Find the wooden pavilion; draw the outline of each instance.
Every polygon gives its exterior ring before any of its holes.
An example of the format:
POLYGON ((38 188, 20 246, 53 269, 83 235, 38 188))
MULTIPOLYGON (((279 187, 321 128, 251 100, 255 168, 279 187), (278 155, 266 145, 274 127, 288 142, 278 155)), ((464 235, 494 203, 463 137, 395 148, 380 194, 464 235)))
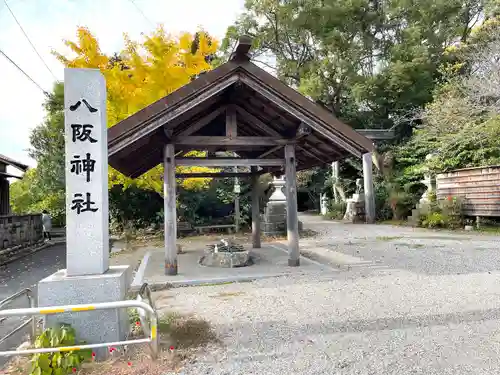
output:
MULTIPOLYGON (((299 266, 299 243, 296 184, 296 171, 322 165, 343 159, 351 155, 363 157, 365 169, 365 187, 371 184, 371 153, 374 147, 372 141, 357 132, 327 111, 251 62, 248 54, 251 46, 251 39, 242 36, 235 51, 228 62, 211 71, 201 75, 193 81, 108 129, 109 164, 122 173, 133 178, 138 177, 160 163, 164 163, 165 219, 165 274, 177 275, 176 224, 176 177, 250 177, 255 187, 259 174, 285 175, 287 203, 287 228, 289 255, 288 266, 299 266), (175 166, 219 166, 250 166, 250 173, 207 173, 183 175, 176 174, 175 166), (192 150, 204 150, 214 153, 218 151, 233 151, 240 157, 228 158, 215 157, 199 158, 183 156, 192 150)), ((252 191, 252 240, 254 248, 260 247, 259 201, 256 188, 252 191)), ((367 203, 374 206, 373 196, 367 188, 367 203)))
POLYGON ((10 215, 10 191, 9 182, 8 178, 12 178, 21 179, 22 177, 7 172, 7 166, 11 166, 25 173, 28 169, 28 166, 0 154, 0 215, 10 215))

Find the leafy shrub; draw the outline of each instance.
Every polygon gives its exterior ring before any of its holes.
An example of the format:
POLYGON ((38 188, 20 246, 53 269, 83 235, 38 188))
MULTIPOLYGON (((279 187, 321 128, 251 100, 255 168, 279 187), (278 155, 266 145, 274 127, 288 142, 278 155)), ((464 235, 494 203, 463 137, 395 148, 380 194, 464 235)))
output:
POLYGON ((399 220, 408 217, 414 205, 413 200, 411 195, 403 191, 394 191, 389 194, 388 202, 392 212, 392 220, 399 220))
POLYGON ((375 185, 375 201, 377 220, 397 220, 404 219, 410 215, 411 211, 415 205, 416 198, 414 194, 411 194, 399 187, 397 183, 380 182, 375 185))
POLYGON ((429 228, 441 228, 446 227, 448 220, 446 216, 439 212, 430 212, 422 221, 422 226, 429 228))
POLYGON ((340 220, 344 217, 345 211, 346 213, 347 203, 345 202, 335 203, 333 199, 328 202, 328 213, 324 216, 330 219, 339 220, 340 220))
MULTIPOLYGON (((79 369, 83 361, 92 359, 92 351, 89 349, 75 351, 43 353, 35 354, 31 358, 32 368, 30 375, 65 375, 73 373, 75 369, 79 369)), ((35 340, 35 348, 51 348, 65 346, 74 346, 76 343, 75 330, 68 325, 62 325, 57 328, 48 328, 35 340)))
POLYGON ((463 202, 459 197, 453 196, 449 196, 444 200, 440 201, 439 204, 444 215, 446 215, 448 219, 448 223, 447 227, 454 229, 463 226, 464 220, 462 212, 463 202))
POLYGON ((425 209, 421 209, 420 214, 419 226, 430 228, 444 228, 455 229, 463 226, 464 220, 462 213, 462 201, 457 197, 450 196, 443 200, 438 201, 434 200, 432 196, 430 196, 430 203, 425 209))
POLYGON ((389 200, 389 193, 384 183, 376 183, 375 186, 375 196, 376 216, 376 220, 383 221, 392 219, 393 214, 390 205, 388 204, 389 200))

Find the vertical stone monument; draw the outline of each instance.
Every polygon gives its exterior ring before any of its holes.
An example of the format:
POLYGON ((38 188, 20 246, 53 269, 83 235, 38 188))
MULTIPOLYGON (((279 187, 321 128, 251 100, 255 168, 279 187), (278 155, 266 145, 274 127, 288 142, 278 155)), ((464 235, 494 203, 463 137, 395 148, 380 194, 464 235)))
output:
POLYGON ((327 194, 320 194, 320 211, 321 215, 326 215, 328 212, 328 199, 326 195, 327 194))
POLYGON ((363 183, 362 179, 356 179, 356 191, 351 198, 346 200, 347 205, 346 208, 346 212, 343 219, 355 223, 359 223, 365 221, 365 197, 363 189, 363 183))
MULTIPOLYGON (((423 194, 419 201, 420 204, 426 204, 430 203, 430 193, 434 192, 435 190, 435 178, 428 169, 427 167, 424 173, 424 179, 421 181, 427 188, 423 194)), ((425 160, 428 161, 432 159, 433 158, 433 154, 430 154, 426 155, 425 160)))
MULTIPOLYGON (((413 209, 408 221, 410 223, 413 225, 417 225, 421 216, 426 214, 430 211, 431 207, 431 203, 430 194, 435 191, 435 178, 428 169, 427 166, 424 171, 424 179, 420 181, 422 182, 427 188, 417 204, 415 209, 413 209)), ((425 158, 427 162, 435 156, 432 154, 427 154, 425 158)))
MULTIPOLYGON (((131 266, 121 266, 109 267, 108 178, 106 97, 105 80, 99 70, 66 68, 64 78, 65 115, 66 221, 66 247, 67 269, 61 270, 40 281, 38 285, 38 303, 40 307, 62 305, 89 304, 124 300, 131 280, 131 266)), ((91 343, 120 341, 124 339, 128 332, 128 317, 125 309, 112 310, 86 311, 45 316, 44 326, 48 327, 63 323, 70 324, 76 330, 78 339, 91 343)), ((96 350, 98 358, 104 358, 107 348, 96 350)))
POLYGON ((275 189, 270 197, 261 220, 261 230, 264 236, 276 236, 286 234, 286 197, 283 191, 285 184, 285 180, 283 176, 276 178, 275 176, 272 183, 275 189))
MULTIPOLYGON (((285 184, 286 184, 284 176, 279 177, 275 177, 272 183, 275 189, 269 199, 261 219, 261 232, 266 236, 279 236, 287 233, 287 215, 286 211, 287 203, 287 198, 284 192, 285 184)), ((299 220, 298 225, 299 231, 302 231, 303 227, 303 223, 299 220)))

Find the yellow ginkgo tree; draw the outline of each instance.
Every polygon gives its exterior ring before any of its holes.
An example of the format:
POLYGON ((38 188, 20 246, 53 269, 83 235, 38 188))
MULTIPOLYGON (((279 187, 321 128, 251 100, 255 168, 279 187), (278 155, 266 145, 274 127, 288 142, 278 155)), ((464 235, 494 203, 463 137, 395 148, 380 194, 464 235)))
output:
MULTIPOLYGON (((149 36, 144 36, 144 41, 140 43, 132 40, 124 34, 125 48, 120 54, 108 55, 102 52, 97 39, 88 29, 80 26, 77 30, 77 41, 66 40, 65 45, 70 49, 69 54, 64 54, 56 51, 52 52, 66 67, 99 69, 105 77, 107 88, 107 104, 108 128, 143 108, 169 94, 191 81, 192 77, 211 69, 208 59, 217 51, 217 44, 205 31, 200 31, 195 34, 184 33, 177 37, 167 34, 161 26, 149 36)), ((109 172, 110 187, 114 185, 123 185, 125 188, 132 185, 162 193, 163 189, 163 167, 159 165, 135 180, 128 178, 110 167, 109 172)), ((180 182, 185 189, 196 190, 206 188, 211 179, 185 179, 180 182)), ((200 167, 184 167, 180 173, 215 171, 213 169, 200 167)), ((198 156, 202 156, 202 152, 193 152, 198 156)))

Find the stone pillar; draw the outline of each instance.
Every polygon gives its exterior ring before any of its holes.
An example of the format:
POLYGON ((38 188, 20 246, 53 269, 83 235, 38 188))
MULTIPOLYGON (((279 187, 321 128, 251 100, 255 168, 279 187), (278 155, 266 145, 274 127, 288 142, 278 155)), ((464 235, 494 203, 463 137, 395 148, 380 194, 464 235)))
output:
POLYGON ((165 275, 177 275, 178 271, 177 254, 176 240, 177 232, 176 205, 176 190, 175 167, 175 152, 174 145, 170 144, 166 144, 164 152, 164 215, 165 237, 165 275))
MULTIPOLYGON (((426 185, 427 189, 426 190, 423 194, 419 201, 419 204, 423 205, 424 204, 430 203, 430 201, 429 194, 433 192, 435 189, 435 181, 434 177, 427 168, 424 173, 424 178, 421 182, 426 185)), ((433 158, 433 154, 428 154, 425 158, 427 162, 428 161, 433 158)))
POLYGON ((295 145, 285 145, 285 172, 286 192, 287 206, 286 204, 287 220, 287 227, 288 249, 289 254, 288 265, 294 267, 300 265, 299 242, 299 234, 298 211, 297 197, 296 178, 296 170, 295 149, 295 145))
POLYGON ((328 201, 326 194, 320 194, 320 211, 321 215, 326 215, 328 211, 327 203, 328 201))
MULTIPOLYGON (((38 306, 43 307, 82 304, 91 304, 124 300, 130 284, 132 274, 130 266, 119 266, 109 267, 108 182, 106 99, 106 85, 103 75, 96 69, 76 69, 66 68, 64 80, 66 159, 66 203, 67 223, 66 234, 67 270, 61 270, 40 281, 38 285, 38 306)), ((60 314, 44 315, 44 326, 55 326, 63 323, 70 324, 76 331, 77 339, 92 343, 112 342, 124 340, 128 334, 129 326, 127 309, 113 310, 83 311, 60 314)), ((104 358, 108 352, 106 348, 95 349, 98 359, 104 358)))
MULTIPOLYGON (((340 162, 336 161, 332 163, 332 176, 333 184, 337 183, 339 178, 339 163, 340 162)), ((334 202, 336 203, 340 203, 340 198, 337 189, 334 187, 336 186, 332 186, 334 197, 334 202)))
POLYGON ((284 234, 286 231, 286 197, 283 192, 283 189, 285 185, 285 181, 283 177, 277 178, 275 176, 272 183, 275 189, 271 195, 264 211, 263 219, 261 222, 261 230, 264 235, 269 236, 278 236, 284 234))
MULTIPOLYGON (((235 232, 238 233, 240 229, 240 202, 239 195, 241 191, 241 187, 240 186, 238 177, 234 177, 234 191, 235 195, 234 206, 234 216, 235 232)), ((234 172, 237 173, 238 171, 238 167, 234 167, 234 172)))
POLYGON ((364 196, 365 194, 365 217, 367 223, 375 223, 375 199, 373 187, 373 174, 372 169, 373 165, 371 153, 367 153, 362 156, 363 164, 364 196))
POLYGON ((251 193, 252 215, 252 248, 261 248, 260 227, 260 207, 259 203, 260 199, 259 195, 258 186, 259 176, 255 173, 257 173, 257 167, 252 166, 251 169, 252 174, 251 179, 251 193))

